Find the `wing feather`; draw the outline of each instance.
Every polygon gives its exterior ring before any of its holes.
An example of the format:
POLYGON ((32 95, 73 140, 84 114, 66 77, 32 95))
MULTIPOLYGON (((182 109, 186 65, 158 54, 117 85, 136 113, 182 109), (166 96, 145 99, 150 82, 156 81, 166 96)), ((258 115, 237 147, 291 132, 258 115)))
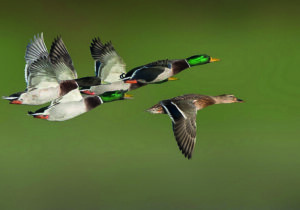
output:
POLYGON ((115 82, 121 80, 119 76, 126 72, 126 65, 122 58, 118 55, 111 42, 104 44, 101 42, 100 38, 95 38, 94 40, 93 38, 90 48, 91 54, 93 58, 95 61, 95 70, 96 76, 100 77, 102 82, 106 83, 110 83, 115 82))
POLYGON ((44 41, 43 34, 42 32, 39 36, 39 34, 35 35, 33 41, 31 40, 28 44, 26 48, 25 57, 25 63, 26 61, 25 70, 25 80, 28 86, 28 80, 30 72, 29 73, 28 69, 30 65, 31 64, 37 60, 42 57, 48 57, 48 51, 44 41))
POLYGON ((77 73, 73 65, 73 63, 68 51, 61 37, 57 37, 52 44, 50 51, 50 58, 51 62, 54 66, 54 71, 58 80, 60 81, 65 80, 69 80, 76 79, 77 77, 77 73))
POLYGON ((168 114, 172 120, 172 124, 174 135, 178 145, 184 156, 190 159, 192 156, 193 151, 196 140, 196 108, 192 102, 188 101, 177 101, 176 103, 169 100, 165 100, 160 102, 164 109, 168 114))
POLYGON ((47 87, 54 86, 58 85, 58 84, 55 73, 52 68, 48 57, 41 57, 30 65, 28 67, 29 76, 28 79, 28 83, 27 87, 28 89, 37 88, 47 87))

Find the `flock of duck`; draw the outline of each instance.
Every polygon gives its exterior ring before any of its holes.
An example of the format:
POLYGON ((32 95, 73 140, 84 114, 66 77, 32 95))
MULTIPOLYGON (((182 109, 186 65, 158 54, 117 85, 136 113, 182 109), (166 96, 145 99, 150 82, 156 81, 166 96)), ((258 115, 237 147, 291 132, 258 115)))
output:
MULTIPOLYGON (((154 84, 163 83, 172 80, 178 80, 173 76, 184 70, 194 66, 215 62, 219 60, 205 54, 197 55, 185 59, 167 60, 161 60, 137 67, 127 72, 126 71, 126 65, 121 57, 118 55, 111 42, 103 44, 99 38, 93 39, 90 48, 91 54, 94 60, 95 66, 95 76, 77 78, 77 74, 71 58, 61 37, 57 37, 53 42, 49 53, 44 41, 43 32, 39 35, 36 35, 32 41, 27 45, 25 56, 25 79, 27 86, 25 90, 2 98, 10 101, 10 104, 40 105, 51 102, 49 106, 44 107, 34 112, 27 113, 35 118, 44 119, 51 121, 64 121, 78 116, 107 102, 133 98, 127 92, 149 84, 154 84)), ((225 94, 217 96, 210 96, 195 94, 187 94, 169 99, 163 100, 146 110, 154 114, 168 114, 172 121, 174 135, 178 145, 184 156, 191 159, 196 140, 196 117, 197 111, 213 104, 232 103, 240 103, 244 101, 237 98, 233 95, 225 94)))

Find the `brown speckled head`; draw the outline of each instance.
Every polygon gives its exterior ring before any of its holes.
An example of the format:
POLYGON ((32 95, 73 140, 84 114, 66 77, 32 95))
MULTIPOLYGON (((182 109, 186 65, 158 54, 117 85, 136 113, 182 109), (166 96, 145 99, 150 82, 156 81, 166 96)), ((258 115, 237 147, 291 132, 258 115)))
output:
POLYGON ((155 105, 150 108, 145 111, 147 111, 154 114, 164 114, 165 112, 163 108, 160 104, 157 104, 155 105))
POLYGON ((229 94, 222 94, 224 95, 214 96, 214 98, 217 104, 230 103, 243 103, 244 101, 240 99, 239 99, 233 95, 229 94))

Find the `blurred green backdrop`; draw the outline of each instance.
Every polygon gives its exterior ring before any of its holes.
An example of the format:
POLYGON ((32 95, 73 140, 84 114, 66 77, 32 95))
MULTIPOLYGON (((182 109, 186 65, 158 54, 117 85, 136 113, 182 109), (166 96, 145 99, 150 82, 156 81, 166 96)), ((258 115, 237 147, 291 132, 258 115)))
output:
POLYGON ((300 16, 299 5, 292 2, 220 0, 208 1, 175 1, 77 1, 29 1, 20 2, 10 1, 1 3, 0 14, 1 34, 1 96, 25 89, 24 74, 24 57, 25 47, 34 34, 43 32, 48 50, 55 36, 62 35, 80 77, 93 74, 93 61, 88 50, 91 39, 99 35, 103 41, 112 41, 116 49, 126 62, 128 69, 160 59, 185 58, 194 54, 205 53, 221 59, 221 62, 195 67, 179 74, 179 81, 144 87, 132 92, 136 100, 120 101, 104 105, 75 119, 63 122, 50 122, 31 118, 25 114, 40 107, 10 105, 3 99, 0 104, 1 115, 0 166, 0 209, 174 209, 300 209, 300 186, 299 85, 299 22, 300 16), (206 108, 198 113, 197 143, 192 160, 185 159, 178 150, 171 128, 171 121, 168 116, 152 115, 143 111, 160 100, 188 93, 197 93, 211 95, 231 93, 248 102, 243 104, 218 105, 206 108))

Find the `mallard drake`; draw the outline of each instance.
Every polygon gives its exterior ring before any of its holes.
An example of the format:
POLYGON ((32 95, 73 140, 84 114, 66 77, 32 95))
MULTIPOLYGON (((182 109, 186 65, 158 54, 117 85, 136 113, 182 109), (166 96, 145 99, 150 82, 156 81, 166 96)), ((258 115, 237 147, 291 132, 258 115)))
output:
POLYGON ((167 80, 174 75, 175 75, 188 68, 195 66, 214 62, 220 60, 204 54, 201 55, 195 55, 185 59, 169 60, 161 60, 154 62, 141 66, 135 68, 123 75, 123 80, 127 83, 147 83, 145 84, 162 82, 167 80))
POLYGON ((188 94, 161 101, 147 110, 151 113, 156 114, 168 114, 172 121, 174 135, 180 150, 181 150, 185 157, 189 159, 191 158, 196 140, 196 117, 197 111, 214 104, 235 103, 240 103, 245 101, 237 98, 233 95, 224 94, 217 96, 210 96, 194 94, 188 94))
POLYGON ((63 121, 71 119, 82 114, 91 110, 104 103, 119 100, 127 99, 131 99, 132 96, 122 91, 115 91, 107 92, 99 96, 89 96, 83 97, 80 92, 78 88, 71 91, 65 95, 53 101, 50 106, 44 107, 34 112, 27 112, 35 118, 44 119, 51 121, 63 121))
POLYGON ((54 41, 51 47, 50 53, 49 55, 44 40, 42 32, 41 35, 34 36, 34 40, 27 45, 25 56, 26 65, 25 68, 25 80, 27 84, 27 87, 25 91, 19 92, 3 98, 9 100, 11 104, 17 104, 40 105, 51 101, 78 87, 74 82, 64 81, 67 80, 72 80, 78 77, 72 62, 72 60, 65 46, 61 37, 57 37, 54 41))
MULTIPOLYGON (((99 37, 93 39, 90 48, 91 54, 94 60, 95 64, 95 72, 96 76, 90 77, 86 77, 75 79, 81 88, 81 92, 85 94, 92 95, 99 95, 107 91, 125 90, 130 91, 146 85, 145 83, 133 82, 135 83, 124 82, 122 76, 126 75, 126 65, 122 58, 118 54, 110 41, 104 45, 101 41, 99 37)), ((172 77, 158 83, 164 82, 170 80, 176 80, 177 78, 172 77)))

